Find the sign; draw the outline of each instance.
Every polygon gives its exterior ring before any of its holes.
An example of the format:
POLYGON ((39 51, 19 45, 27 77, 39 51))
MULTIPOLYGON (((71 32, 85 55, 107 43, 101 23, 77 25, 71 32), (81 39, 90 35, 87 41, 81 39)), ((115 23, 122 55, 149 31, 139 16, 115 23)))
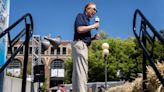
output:
POLYGON ((51 77, 64 77, 64 69, 51 69, 51 77))
MULTIPOLYGON (((10 1, 8 0, 0 0, 0 33, 5 30, 8 26, 9 22, 9 7, 10 1)), ((7 36, 2 36, 4 37, 0 38, 0 67, 2 67, 6 61, 7 49, 7 36)), ((0 73, 0 92, 3 92, 4 78, 4 72, 0 73)))
MULTIPOLYGON (((0 33, 5 30, 8 26, 9 22, 9 0, 0 0, 0 33)), ((5 36, 1 38, 0 39, 0 53, 1 51, 0 56, 0 67, 6 62, 7 48, 7 37, 5 36)))

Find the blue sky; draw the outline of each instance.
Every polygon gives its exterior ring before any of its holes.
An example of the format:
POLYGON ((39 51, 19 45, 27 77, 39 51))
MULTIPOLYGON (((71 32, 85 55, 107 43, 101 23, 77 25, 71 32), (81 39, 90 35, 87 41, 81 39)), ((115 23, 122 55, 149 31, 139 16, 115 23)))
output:
POLYGON ((10 24, 11 24, 21 17, 23 15, 28 12, 32 14, 34 21, 34 34, 44 36, 50 34, 51 34, 52 37, 56 37, 57 35, 61 35, 62 39, 65 40, 72 40, 74 32, 73 27, 75 18, 78 13, 82 13, 83 11, 84 6, 89 2, 94 2, 97 4, 97 8, 98 12, 97 14, 100 18, 100 27, 98 31, 95 30, 91 32, 93 35, 97 32, 102 29, 106 32, 107 32, 109 36, 113 38, 117 38, 126 39, 126 38, 134 36, 133 34, 132 27, 133 15, 136 8, 140 9, 147 18, 154 26, 157 30, 164 29, 164 0, 11 0, 10 3, 10 24))

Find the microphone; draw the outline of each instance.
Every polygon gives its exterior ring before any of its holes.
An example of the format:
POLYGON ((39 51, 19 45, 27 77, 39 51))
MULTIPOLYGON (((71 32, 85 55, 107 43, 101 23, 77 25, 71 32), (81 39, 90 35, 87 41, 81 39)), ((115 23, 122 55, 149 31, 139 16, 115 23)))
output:
MULTIPOLYGON (((95 22, 99 22, 100 20, 100 19, 97 15, 95 18, 95 22)), ((98 30, 98 28, 95 29, 98 30)))

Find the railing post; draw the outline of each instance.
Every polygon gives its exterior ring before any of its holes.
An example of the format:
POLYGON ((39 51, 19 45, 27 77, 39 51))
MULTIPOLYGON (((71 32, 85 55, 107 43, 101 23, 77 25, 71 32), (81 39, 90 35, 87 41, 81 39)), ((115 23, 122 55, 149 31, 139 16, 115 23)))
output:
POLYGON ((30 34, 29 36, 30 32, 31 28, 30 30, 30 24, 26 24, 26 35, 25 44, 25 48, 24 61, 23 70, 23 74, 22 87, 22 92, 25 92, 26 90, 26 83, 27 71, 28 57, 28 52, 29 44, 30 34))
POLYGON ((164 88, 164 79, 161 74, 156 65, 154 62, 153 55, 153 51, 154 43, 156 40, 155 41, 156 37, 164 46, 164 39, 152 25, 140 11, 140 10, 137 9, 134 14, 133 23, 133 30, 135 37, 136 35, 137 41, 138 41, 141 48, 143 52, 143 90, 144 92, 149 91, 146 89, 148 89, 146 84, 147 80, 148 82, 146 73, 147 67, 146 69, 147 62, 145 61, 149 61, 149 62, 155 73, 157 77, 163 86, 164 88), (141 24, 139 34, 137 34, 136 29, 136 25, 137 13, 141 18, 141 24), (147 42, 152 43, 149 45, 152 45, 151 51, 149 51, 149 48, 148 50, 146 45, 148 44, 146 44, 147 42), (150 35, 148 31, 151 31, 153 34, 153 39, 151 35, 151 33, 150 35), (147 26, 150 30, 146 30, 147 26), (142 32, 142 36, 141 34, 142 32))
MULTIPOLYGON (((143 92, 148 92, 146 91, 147 89, 146 83, 147 81, 147 77, 146 70, 147 72, 146 64, 147 66, 146 61, 146 57, 143 51, 143 64, 142 62, 143 70, 143 92)), ((142 19, 141 23, 142 37, 142 42, 145 47, 146 47, 146 32, 145 34, 146 29, 146 25, 142 19)))

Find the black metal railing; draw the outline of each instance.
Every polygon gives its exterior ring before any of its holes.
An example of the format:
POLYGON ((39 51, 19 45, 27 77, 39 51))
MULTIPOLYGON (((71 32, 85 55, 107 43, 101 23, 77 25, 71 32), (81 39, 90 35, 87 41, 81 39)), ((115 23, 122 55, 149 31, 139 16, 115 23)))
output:
POLYGON ((154 62, 153 55, 154 42, 155 42, 157 38, 161 43, 163 46, 164 44, 164 39, 152 25, 141 12, 141 11, 137 9, 134 14, 133 23, 133 28, 134 34, 140 46, 143 51, 143 64, 142 62, 143 66, 143 88, 146 92, 147 87, 146 86, 146 81, 147 77, 146 72, 147 71, 146 64, 147 62, 145 61, 149 61, 151 67, 152 67, 156 74, 158 79, 159 79, 162 85, 164 86, 164 79, 161 75, 161 74, 157 68, 154 62), (136 22, 139 22, 135 20, 137 20, 137 14, 141 19, 140 23, 140 28, 139 33, 137 33, 136 26, 136 22), (147 47, 148 42, 152 44, 150 44, 151 46, 150 51, 147 47), (151 30, 146 30, 149 28, 151 30), (150 31, 152 32, 149 32, 150 31))
POLYGON ((31 36, 32 38, 33 32, 33 21, 32 17, 30 13, 27 13, 14 23, 1 33, 0 34, 0 39, 5 36, 8 35, 8 38, 9 50, 11 54, 11 55, 7 60, 4 65, 0 68, 0 73, 2 73, 7 66, 12 62, 15 57, 21 50, 25 45, 24 63, 23 64, 23 74, 22 87, 21 91, 22 89, 22 92, 25 92, 26 88, 26 80, 27 72, 28 56, 29 43, 31 36), (22 30, 12 39, 11 38, 11 31, 22 22, 23 22, 24 25, 22 30), (25 38, 17 49, 13 51, 13 48, 16 43, 23 37, 25 36, 25 38))

